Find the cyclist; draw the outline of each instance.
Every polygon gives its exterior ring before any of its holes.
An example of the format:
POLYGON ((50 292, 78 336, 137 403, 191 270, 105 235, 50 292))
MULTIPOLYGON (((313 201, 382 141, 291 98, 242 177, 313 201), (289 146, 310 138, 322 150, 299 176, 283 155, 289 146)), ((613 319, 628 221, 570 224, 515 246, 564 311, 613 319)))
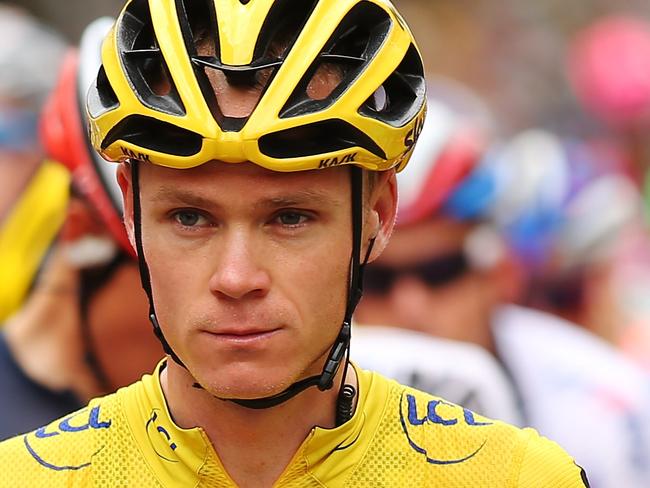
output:
POLYGON ((16 252, 3 248, 0 259, 15 265, 23 274, 6 276, 19 281, 23 275, 31 289, 17 312, 7 320, 0 334, 0 380, 4 393, 0 398, 0 440, 35 428, 80 408, 92 397, 113 391, 136 380, 156 364, 162 352, 159 344, 150 333, 146 318, 146 298, 141 290, 137 265, 117 209, 112 205, 109 191, 114 185, 103 185, 84 131, 85 108, 82 113, 79 94, 97 73, 100 44, 113 21, 104 19, 90 26, 84 36, 79 53, 71 51, 64 61, 58 86, 51 96, 41 119, 42 137, 46 151, 73 170, 72 179, 63 164, 48 161, 25 194, 7 226, 7 241, 16 252), (33 238, 32 248, 41 247, 42 251, 34 254, 36 272, 28 273, 23 262, 12 262, 18 255, 33 253, 15 246, 27 245, 19 235, 23 234, 33 238), (60 218, 52 218, 52 208, 60 209, 60 218), (79 57, 87 72, 77 69, 79 57), (71 179, 73 195, 67 196, 71 179))
MULTIPOLYGON (((415 179, 407 170, 401 180, 399 221, 390 242, 382 256, 367 268, 364 300, 359 305, 356 318, 362 324, 388 324, 449 339, 462 340, 481 346, 503 365, 518 396, 525 423, 558 440, 588 470, 592 485, 600 487, 641 487, 648 478, 647 448, 650 437, 650 422, 646 414, 650 400, 647 393, 647 376, 617 351, 586 330, 547 314, 511 304, 519 298, 525 282, 513 252, 511 238, 518 241, 533 227, 554 224, 554 216, 543 211, 563 202, 566 195, 566 161, 556 138, 543 131, 529 131, 491 151, 470 171, 451 181, 444 193, 432 185, 434 174, 447 174, 446 161, 437 150, 418 145, 413 162, 420 171, 415 179), (537 214, 525 212, 536 203, 540 205, 537 214)), ((529 246, 524 255, 529 263, 538 256, 545 237, 541 230, 528 239, 529 246)), ((601 211, 601 224, 612 215, 601 211)), ((429 138, 426 125, 421 137, 429 138)))
POLYGON ((421 59, 404 21, 386 1, 154 1, 129 1, 103 46, 103 65, 88 98, 92 142, 106 158, 121 161, 117 176, 123 191, 127 229, 140 261, 144 288, 150 298, 151 320, 169 355, 153 374, 114 395, 92 401, 86 409, 0 446, 0 486, 31 485, 229 486, 373 486, 383 485, 584 486, 585 477, 564 450, 534 433, 489 420, 456 406, 348 365, 350 318, 360 296, 360 266, 378 255, 388 239, 396 209, 395 170, 405 167, 424 118, 425 94, 421 59))

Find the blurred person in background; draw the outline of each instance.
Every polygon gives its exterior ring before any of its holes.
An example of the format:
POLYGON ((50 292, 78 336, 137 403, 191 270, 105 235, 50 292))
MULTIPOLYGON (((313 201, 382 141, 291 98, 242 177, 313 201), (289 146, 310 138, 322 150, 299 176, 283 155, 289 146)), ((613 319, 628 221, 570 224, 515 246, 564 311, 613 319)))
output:
POLYGON ((37 137, 37 119, 44 100, 55 84, 57 71, 66 47, 62 39, 19 8, 0 3, 0 30, 4 39, 0 45, 0 323, 16 310, 29 290, 29 277, 33 275, 63 220, 69 182, 68 174, 61 166, 53 163, 43 163, 43 154, 37 137), (41 203, 35 208, 30 202, 38 199, 41 203))
MULTIPOLYGON (((114 168, 94 160, 98 156, 90 148, 85 131, 86 115, 81 102, 99 66, 101 41, 113 19, 100 19, 87 29, 79 52, 72 49, 65 58, 57 87, 48 101, 41 122, 43 143, 49 155, 64 164, 72 173, 72 196, 61 191, 62 181, 43 181, 40 194, 20 197, 27 203, 22 221, 28 220, 31 211, 38 212, 47 193, 56 193, 67 205, 63 206, 63 224, 55 240, 47 242, 47 253, 30 283, 31 289, 18 311, 9 318, 0 332, 0 385, 4 393, 0 398, 0 439, 30 430, 79 408, 91 398, 129 384, 151 369, 162 356, 162 348, 151 332, 147 319, 147 301, 141 288, 137 264, 122 224, 114 168)), ((44 242, 36 227, 33 233, 44 242)), ((0 260, 12 258, 0 254, 0 260)))
MULTIPOLYGON (((402 329, 390 326, 401 324, 400 318, 393 324, 388 317, 381 324, 387 327, 355 325, 352 343, 356 360, 362 365, 399 381, 465 406, 488 416, 523 426, 523 420, 518 404, 518 398, 506 373, 492 354, 482 347, 450 335, 436 336, 427 333, 425 328, 402 329)), ((414 181, 424 177, 429 180, 431 192, 426 196, 429 200, 425 205, 437 205, 457 183, 465 178, 480 163, 486 141, 483 134, 491 124, 487 110, 463 87, 445 78, 429 78, 429 93, 428 110, 424 128, 424 137, 418 142, 426 148, 416 148, 416 159, 419 153, 438 153, 441 162, 430 175, 422 174, 428 168, 422 164, 414 166, 414 181), (454 101, 456 113, 442 103, 441 99, 454 101), (463 117, 471 115, 477 126, 471 126, 463 122, 463 117), (461 117, 458 112, 468 112, 461 117)), ((372 301, 378 297, 372 294, 364 300, 372 301)), ((362 304, 360 310, 362 319, 365 308, 362 304)), ((408 192, 402 198, 410 198, 408 192)))
POLYGON ((528 278, 522 303, 554 314, 582 326, 618 347, 625 328, 630 320, 627 308, 618 295, 617 273, 620 255, 629 236, 644 229, 642 199, 633 181, 616 153, 573 138, 561 138, 542 130, 529 130, 521 133, 511 139, 502 152, 504 164, 513 166, 524 160, 535 160, 540 154, 539 141, 546 141, 546 154, 554 154, 555 172, 540 179, 531 199, 518 207, 515 217, 503 228, 528 278))
POLYGON ((533 134, 535 151, 524 151, 530 157, 504 158, 498 149, 487 151, 481 161, 463 171, 457 162, 448 163, 449 147, 426 143, 437 139, 430 126, 424 128, 420 145, 414 155, 414 173, 399 176, 400 202, 397 226, 385 253, 365 271, 366 292, 356 314, 357 322, 369 325, 393 325, 441 337, 470 342, 483 347, 502 363, 519 398, 524 422, 557 439, 590 472, 590 481, 594 487, 644 487, 650 478, 650 400, 647 375, 603 341, 582 328, 551 315, 509 304, 520 299, 525 286, 526 275, 509 245, 506 232, 496 225, 514 224, 521 205, 533 198, 551 201, 562 197, 561 185, 547 187, 539 184, 545 180, 560 182, 563 168, 552 139, 543 134, 533 134), (443 186, 434 175, 452 175, 443 186))
POLYGON ((610 267, 612 295, 619 309, 624 312, 615 340, 626 353, 650 372, 650 240, 647 228, 650 204, 650 75, 650 21, 648 16, 634 15, 628 12, 618 12, 598 18, 576 33, 567 49, 566 58, 567 75, 575 97, 581 107, 583 118, 590 122, 580 126, 586 133, 583 137, 599 151, 617 152, 627 165, 627 172, 633 179, 645 202, 646 226, 638 225, 620 240, 610 267))

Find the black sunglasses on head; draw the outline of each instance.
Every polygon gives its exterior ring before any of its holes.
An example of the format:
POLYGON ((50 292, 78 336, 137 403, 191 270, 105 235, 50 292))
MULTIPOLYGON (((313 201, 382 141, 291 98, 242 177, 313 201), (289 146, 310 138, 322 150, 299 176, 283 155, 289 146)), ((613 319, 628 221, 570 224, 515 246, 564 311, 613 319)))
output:
POLYGON ((413 265, 396 268, 374 264, 367 265, 364 271, 364 291, 370 294, 384 295, 389 293, 394 285, 402 276, 413 276, 432 288, 445 286, 465 274, 470 268, 469 263, 463 251, 459 250, 445 255, 439 256, 430 260, 413 265))

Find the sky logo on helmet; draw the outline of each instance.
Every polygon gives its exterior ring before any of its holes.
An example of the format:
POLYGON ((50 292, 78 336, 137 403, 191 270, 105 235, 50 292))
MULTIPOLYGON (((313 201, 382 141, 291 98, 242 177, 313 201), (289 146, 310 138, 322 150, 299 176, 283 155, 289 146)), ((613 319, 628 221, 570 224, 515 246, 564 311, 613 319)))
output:
POLYGON ((422 114, 416 118, 416 119, 412 129, 408 132, 405 138, 404 143, 405 147, 409 148, 413 148, 422 132, 424 125, 425 118, 424 114, 422 114))
POLYGON ((318 169, 322 169, 327 168, 334 167, 349 163, 356 162, 356 157, 358 153, 355 152, 341 157, 342 158, 335 157, 321 160, 319 164, 318 169))

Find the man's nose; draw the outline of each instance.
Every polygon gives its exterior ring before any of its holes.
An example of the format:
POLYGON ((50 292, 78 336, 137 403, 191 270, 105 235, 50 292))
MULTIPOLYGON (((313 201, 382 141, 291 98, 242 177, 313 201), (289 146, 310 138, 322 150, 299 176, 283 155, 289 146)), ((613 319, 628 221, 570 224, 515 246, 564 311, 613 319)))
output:
POLYGON ((243 230, 234 230, 227 233, 218 249, 219 254, 216 260, 216 268, 210 279, 209 285, 212 293, 222 298, 239 299, 246 297, 262 297, 268 293, 270 286, 270 276, 267 270, 261 267, 258 263, 268 261, 260 258, 261 250, 257 244, 256 246, 251 234, 243 230))

